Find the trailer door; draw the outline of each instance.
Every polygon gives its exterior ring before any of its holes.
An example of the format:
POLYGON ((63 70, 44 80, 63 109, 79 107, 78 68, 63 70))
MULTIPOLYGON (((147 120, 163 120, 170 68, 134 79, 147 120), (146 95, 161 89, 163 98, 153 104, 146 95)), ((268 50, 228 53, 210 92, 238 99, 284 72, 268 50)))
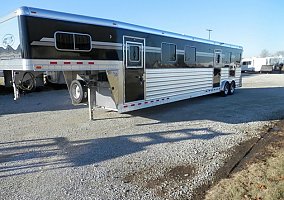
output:
POLYGON ((220 50, 215 50, 214 53, 214 62, 213 79, 213 87, 220 87, 221 74, 222 62, 223 64, 222 59, 222 51, 220 50))
POLYGON ((124 92, 125 102, 129 102, 143 100, 145 99, 145 85, 144 81, 145 77, 144 73, 145 71, 145 53, 144 49, 145 45, 145 39, 141 38, 132 37, 126 36, 124 36, 124 53, 125 75, 125 87, 124 92))

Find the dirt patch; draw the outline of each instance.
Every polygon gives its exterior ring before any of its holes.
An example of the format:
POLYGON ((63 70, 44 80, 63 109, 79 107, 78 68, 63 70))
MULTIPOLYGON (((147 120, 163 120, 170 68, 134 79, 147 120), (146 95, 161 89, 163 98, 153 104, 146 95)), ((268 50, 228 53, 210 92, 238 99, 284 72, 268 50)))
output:
MULTIPOLYGON (((245 169, 252 164, 263 161, 272 156, 276 150, 284 147, 284 120, 276 123, 272 123, 262 129, 259 137, 253 138, 240 144, 229 151, 232 156, 225 161, 225 165, 216 172, 214 180, 196 189, 193 193, 193 199, 198 200, 204 199, 207 191, 212 187, 218 183, 221 179, 229 177, 238 172, 245 169)), ((185 166, 178 166, 165 170, 162 175, 155 178, 146 178, 149 177, 155 177, 153 169, 142 171, 127 175, 124 179, 124 183, 132 183, 138 185, 142 185, 144 188, 153 190, 159 197, 168 198, 168 195, 172 189, 187 183, 185 182, 195 176, 195 170, 193 166, 185 166)), ((178 199, 187 199, 185 195, 185 198, 181 197, 178 199)), ((259 187, 265 187, 260 185, 259 187)))
POLYGON ((192 166, 178 166, 176 167, 175 167, 166 172, 166 173, 165 177, 174 179, 175 180, 179 181, 188 179, 189 176, 193 175, 194 169, 192 166))
POLYGON ((238 172, 246 169, 250 166, 255 163, 264 162, 269 158, 273 157, 275 153, 284 147, 284 120, 275 123, 271 123, 269 126, 265 126, 262 130, 259 138, 254 138, 239 145, 231 150, 231 155, 235 155, 231 158, 227 159, 225 166, 224 166, 217 171, 215 178, 212 182, 202 186, 195 191, 194 198, 197 200, 205 198, 206 191, 213 186, 217 184, 220 180, 224 178, 231 177, 238 172))
POLYGON ((262 161, 266 161, 266 159, 273 156, 275 152, 284 147, 284 120, 282 120, 271 127, 267 129, 266 134, 264 134, 258 142, 251 150, 238 164, 232 172, 231 174, 232 174, 247 168, 249 165, 262 161))
POLYGON ((180 186, 195 175, 195 168, 192 166, 183 165, 185 166, 177 166, 170 168, 166 169, 163 174, 163 175, 153 178, 147 179, 148 176, 153 177, 154 176, 149 176, 149 174, 153 174, 153 169, 139 172, 127 175, 124 179, 123 181, 126 183, 132 183, 138 185, 142 185, 144 188, 153 190, 158 196, 166 198, 171 190, 176 186, 180 186))

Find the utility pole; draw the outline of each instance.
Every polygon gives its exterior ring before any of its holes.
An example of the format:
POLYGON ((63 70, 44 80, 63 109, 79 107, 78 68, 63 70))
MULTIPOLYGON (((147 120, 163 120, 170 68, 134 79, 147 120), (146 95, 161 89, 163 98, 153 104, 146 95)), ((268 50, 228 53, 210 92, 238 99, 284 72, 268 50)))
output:
POLYGON ((211 31, 214 31, 211 29, 206 29, 207 32, 208 30, 209 36, 209 41, 211 38, 211 31))

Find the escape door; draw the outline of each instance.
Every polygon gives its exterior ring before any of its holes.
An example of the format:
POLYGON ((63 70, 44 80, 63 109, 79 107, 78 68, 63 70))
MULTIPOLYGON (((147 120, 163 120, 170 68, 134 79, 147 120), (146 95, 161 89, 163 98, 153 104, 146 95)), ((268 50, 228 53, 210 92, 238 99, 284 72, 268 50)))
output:
POLYGON ((124 49, 125 83, 125 90, 124 88, 125 96, 125 102, 129 102, 143 100, 145 99, 145 64, 145 39, 141 38, 132 37, 126 36, 124 36, 124 49))

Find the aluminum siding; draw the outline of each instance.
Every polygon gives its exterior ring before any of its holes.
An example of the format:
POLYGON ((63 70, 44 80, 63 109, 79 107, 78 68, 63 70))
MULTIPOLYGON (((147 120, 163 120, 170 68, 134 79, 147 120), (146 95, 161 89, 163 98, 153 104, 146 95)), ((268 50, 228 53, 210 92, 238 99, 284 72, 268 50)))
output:
POLYGON ((212 89, 213 81, 213 68, 189 68, 187 69, 146 69, 146 100, 155 99, 165 97, 171 97, 179 95, 185 95, 189 94, 208 90, 212 89))

